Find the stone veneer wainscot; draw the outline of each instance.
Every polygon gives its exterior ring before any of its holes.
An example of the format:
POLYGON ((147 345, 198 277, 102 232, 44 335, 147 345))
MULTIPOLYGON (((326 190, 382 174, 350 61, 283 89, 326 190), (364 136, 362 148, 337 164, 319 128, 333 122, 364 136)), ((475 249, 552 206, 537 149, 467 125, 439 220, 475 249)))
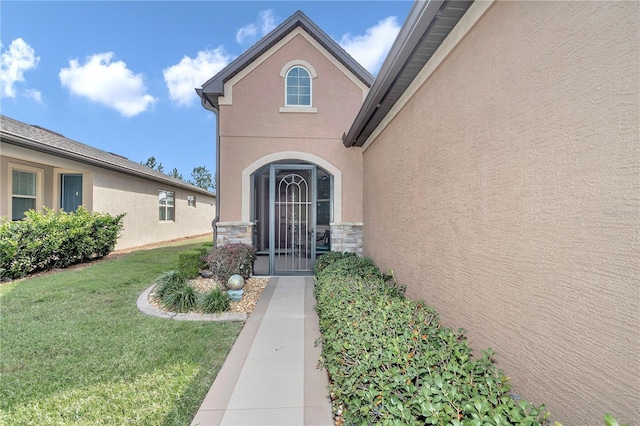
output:
MULTIPOLYGON (((331 251, 340 251, 353 252, 362 257, 362 244, 363 224, 360 222, 345 222, 341 223, 331 223, 331 251)), ((217 225, 217 246, 229 243, 241 243, 252 244, 253 222, 219 222, 217 225)))

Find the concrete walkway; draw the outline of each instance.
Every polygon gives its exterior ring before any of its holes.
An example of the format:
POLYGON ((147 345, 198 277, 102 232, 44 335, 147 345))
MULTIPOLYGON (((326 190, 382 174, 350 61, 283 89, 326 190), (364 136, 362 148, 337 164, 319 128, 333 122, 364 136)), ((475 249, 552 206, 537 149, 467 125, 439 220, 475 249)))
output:
POLYGON ((272 277, 236 341, 215 381, 194 418, 191 426, 231 425, 333 425, 326 372, 316 368, 321 349, 313 344, 320 335, 317 316, 314 309, 313 277, 272 277))

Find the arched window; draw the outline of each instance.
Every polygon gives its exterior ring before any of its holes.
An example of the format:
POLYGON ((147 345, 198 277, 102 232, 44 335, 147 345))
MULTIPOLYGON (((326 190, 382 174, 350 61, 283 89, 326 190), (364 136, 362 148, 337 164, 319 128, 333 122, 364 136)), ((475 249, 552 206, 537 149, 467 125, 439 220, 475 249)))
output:
POLYGON ((312 81, 311 76, 308 70, 301 66, 293 66, 287 71, 285 80, 286 82, 286 91, 285 96, 286 102, 286 106, 306 106, 310 107, 312 104, 312 81))

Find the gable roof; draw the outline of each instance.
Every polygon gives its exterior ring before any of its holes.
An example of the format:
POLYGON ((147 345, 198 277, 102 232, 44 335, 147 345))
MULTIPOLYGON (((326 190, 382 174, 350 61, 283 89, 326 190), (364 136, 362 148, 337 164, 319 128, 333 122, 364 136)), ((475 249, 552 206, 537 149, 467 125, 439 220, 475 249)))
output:
POLYGON ((369 88, 373 82, 375 78, 361 65, 354 59, 336 42, 322 30, 301 11, 297 11, 268 34, 230 63, 223 69, 202 85, 202 89, 195 89, 205 105, 205 100, 212 106, 216 106, 218 97, 224 95, 224 84, 234 76, 271 48, 297 27, 301 27, 351 72, 369 88))
POLYGON ((473 0, 452 1, 440 0, 416 1, 413 6, 391 49, 380 70, 376 79, 351 127, 343 137, 343 142, 346 147, 356 146, 361 147, 382 121, 442 43, 471 5, 473 0))
POLYGON ((67 138, 55 132, 36 126, 31 125, 0 115, 0 140, 5 143, 37 151, 113 171, 146 179, 203 194, 216 196, 215 194, 174 178, 118 155, 104 151, 98 149, 67 138))

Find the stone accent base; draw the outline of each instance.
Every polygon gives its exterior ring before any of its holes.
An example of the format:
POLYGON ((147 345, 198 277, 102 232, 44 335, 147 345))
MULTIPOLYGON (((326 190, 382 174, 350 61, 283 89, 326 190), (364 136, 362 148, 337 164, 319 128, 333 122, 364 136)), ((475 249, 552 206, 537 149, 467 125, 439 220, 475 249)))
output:
POLYGON ((359 222, 354 222, 352 223, 334 223, 330 224, 331 230, 331 251, 340 251, 353 252, 362 257, 362 245, 363 223, 359 222))
POLYGON ((229 243, 239 243, 252 244, 253 222, 219 222, 217 225, 217 237, 216 246, 220 246, 229 243))
MULTIPOLYGON (((358 256, 362 256, 362 244, 363 224, 355 222, 353 223, 333 223, 330 225, 331 231, 331 251, 343 251, 356 253, 358 256)), ((216 245, 219 246, 229 243, 241 243, 252 244, 253 222, 219 222, 217 225, 217 238, 216 245)))

